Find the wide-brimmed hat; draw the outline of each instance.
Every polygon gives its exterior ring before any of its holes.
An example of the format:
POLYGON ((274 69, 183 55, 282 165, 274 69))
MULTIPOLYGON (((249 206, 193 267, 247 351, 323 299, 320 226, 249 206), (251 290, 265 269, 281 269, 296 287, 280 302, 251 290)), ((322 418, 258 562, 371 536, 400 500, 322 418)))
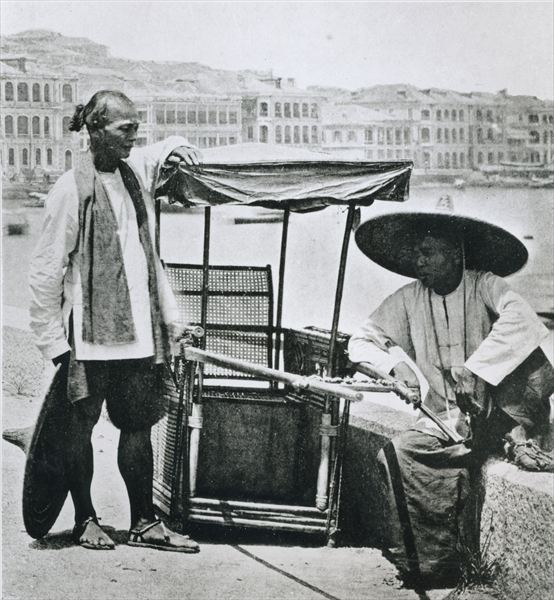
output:
POLYGON ((59 366, 42 405, 27 453, 24 478, 22 504, 25 529, 30 536, 37 539, 46 535, 54 524, 65 502, 69 489, 66 465, 67 443, 67 426, 69 421, 70 405, 67 396, 67 366, 63 364, 59 366))
POLYGON ((465 267, 469 269, 492 272, 500 276, 506 276, 514 273, 522 268, 528 259, 528 251, 521 241, 503 228, 476 218, 455 214, 446 202, 446 209, 439 207, 436 211, 422 212, 397 212, 374 217, 364 222, 356 229, 355 240, 361 251, 373 261, 391 271, 409 277, 415 278, 414 247, 427 235, 440 235, 463 243, 465 255, 465 267))

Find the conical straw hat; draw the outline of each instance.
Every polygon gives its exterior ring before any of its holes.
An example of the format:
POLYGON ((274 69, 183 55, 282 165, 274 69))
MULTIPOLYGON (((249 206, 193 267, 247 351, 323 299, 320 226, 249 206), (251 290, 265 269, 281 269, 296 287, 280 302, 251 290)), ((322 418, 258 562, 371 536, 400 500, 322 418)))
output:
POLYGON ((521 241, 503 228, 475 218, 454 214, 452 200, 447 196, 440 199, 435 211, 431 212, 403 212, 391 213, 374 217, 364 222, 356 229, 355 240, 361 251, 373 261, 391 271, 409 277, 415 278, 414 251, 416 245, 427 235, 439 235, 458 240, 463 240, 465 252, 465 264, 467 269, 489 271, 500 276, 506 276, 514 273, 524 266, 528 258, 528 251, 521 241))

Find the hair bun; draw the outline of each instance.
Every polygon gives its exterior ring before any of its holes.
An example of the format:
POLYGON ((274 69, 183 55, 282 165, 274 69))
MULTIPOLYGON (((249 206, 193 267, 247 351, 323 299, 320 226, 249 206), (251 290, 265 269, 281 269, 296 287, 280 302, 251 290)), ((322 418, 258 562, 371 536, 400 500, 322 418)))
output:
POLYGON ((85 107, 82 103, 76 106, 75 111, 71 119, 69 126, 69 130, 77 132, 81 130, 84 124, 84 113, 85 107))

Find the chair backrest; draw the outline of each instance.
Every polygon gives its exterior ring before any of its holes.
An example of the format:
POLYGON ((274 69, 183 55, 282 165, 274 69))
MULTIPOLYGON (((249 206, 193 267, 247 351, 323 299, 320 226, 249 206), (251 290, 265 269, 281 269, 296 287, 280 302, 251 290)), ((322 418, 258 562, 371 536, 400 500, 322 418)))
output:
MULTIPOLYGON (((247 361, 271 367, 273 350, 273 288, 270 264, 264 267, 246 266, 225 266, 215 265, 209 267, 209 286, 207 308, 206 339, 206 349, 247 361)), ((201 316, 203 277, 203 265, 167 263, 165 269, 171 286, 176 297, 182 322, 190 324, 200 324, 201 316)), ((207 377, 251 379, 250 375, 206 364, 204 372, 207 377)))

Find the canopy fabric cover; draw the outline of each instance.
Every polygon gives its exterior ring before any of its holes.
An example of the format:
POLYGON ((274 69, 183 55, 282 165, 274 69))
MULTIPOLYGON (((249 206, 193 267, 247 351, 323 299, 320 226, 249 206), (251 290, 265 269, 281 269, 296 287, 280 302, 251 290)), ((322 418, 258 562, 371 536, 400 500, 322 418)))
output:
POLYGON ((275 160, 276 150, 270 147, 264 153, 259 147, 266 144, 252 144, 252 150, 248 149, 249 144, 227 146, 224 152, 205 152, 203 165, 193 168, 184 165, 163 169, 157 196, 168 195, 170 202, 179 202, 186 206, 218 205, 227 204, 259 206, 270 208, 289 208, 294 211, 307 211, 320 209, 326 206, 353 203, 368 207, 375 199, 401 202, 407 199, 410 177, 413 165, 410 161, 383 162, 349 161, 338 160, 333 156, 301 150, 303 158, 299 158, 298 150, 292 153, 287 148, 286 159, 281 155, 275 160))

